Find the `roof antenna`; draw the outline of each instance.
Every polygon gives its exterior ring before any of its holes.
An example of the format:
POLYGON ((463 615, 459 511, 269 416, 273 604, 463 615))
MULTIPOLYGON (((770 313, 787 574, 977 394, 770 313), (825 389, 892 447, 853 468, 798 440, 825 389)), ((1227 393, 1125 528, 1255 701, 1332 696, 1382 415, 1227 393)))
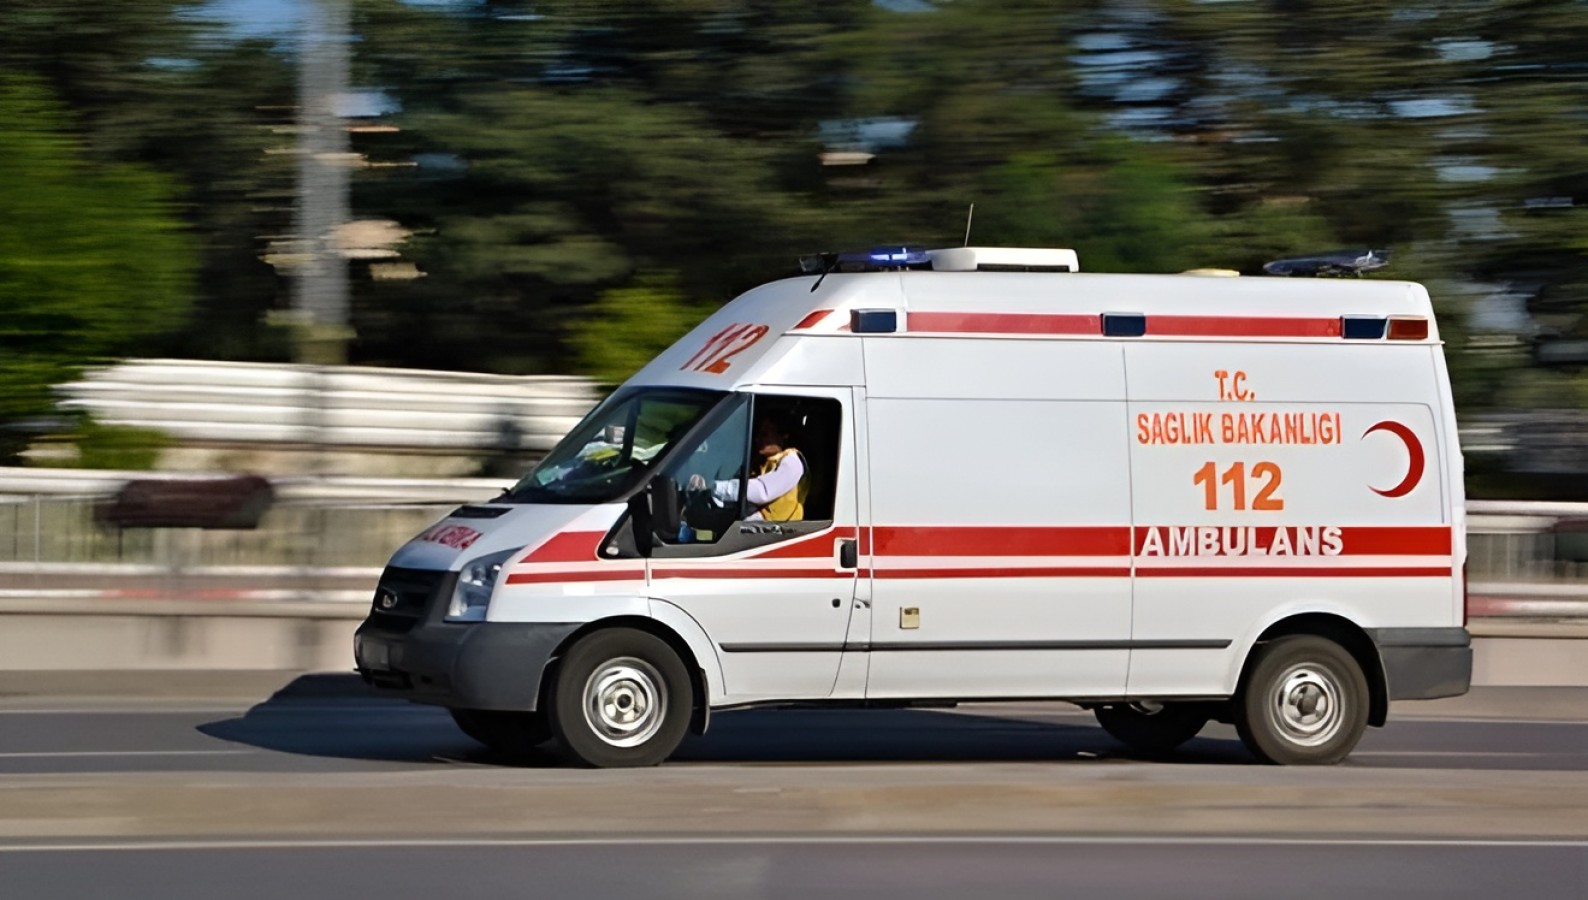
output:
POLYGON ((967 215, 967 222, 964 242, 964 246, 968 247, 974 211, 974 203, 970 203, 967 215))

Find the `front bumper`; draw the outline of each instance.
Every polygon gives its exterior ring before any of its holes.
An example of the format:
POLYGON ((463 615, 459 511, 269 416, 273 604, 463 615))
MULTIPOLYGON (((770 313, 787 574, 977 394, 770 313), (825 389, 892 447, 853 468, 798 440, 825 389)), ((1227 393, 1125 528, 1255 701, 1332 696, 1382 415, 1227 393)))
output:
POLYGON ((355 656, 358 670, 368 684, 418 702, 456 708, 495 710, 536 710, 542 676, 562 642, 579 627, 579 623, 423 623, 402 635, 377 630, 368 621, 355 633, 355 656))
POLYGON ((1389 700, 1430 699, 1466 694, 1470 688, 1472 671, 1471 635, 1464 627, 1448 628, 1393 628, 1373 629, 1368 632, 1377 646, 1381 658, 1389 700))
POLYGON ((446 623, 444 610, 456 576, 449 573, 390 567, 384 572, 369 616, 356 632, 354 643, 356 667, 367 684, 417 702, 456 708, 499 710, 536 710, 543 674, 559 648, 581 623, 446 623))

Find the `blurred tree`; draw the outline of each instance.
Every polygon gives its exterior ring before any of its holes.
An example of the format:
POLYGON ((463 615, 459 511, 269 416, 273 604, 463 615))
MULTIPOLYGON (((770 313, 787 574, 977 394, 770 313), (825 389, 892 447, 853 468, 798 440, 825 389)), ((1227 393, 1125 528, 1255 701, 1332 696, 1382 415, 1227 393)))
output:
POLYGON ((456 159, 453 171, 430 177, 421 170, 390 176, 367 192, 365 202, 418 231, 405 250, 428 276, 420 281, 367 287, 354 313, 363 358, 381 359, 412 352, 408 334, 423 326, 431 362, 509 371, 545 371, 568 365, 566 338, 602 291, 627 283, 637 270, 674 271, 685 296, 722 299, 776 271, 792 269, 797 253, 784 242, 805 220, 792 197, 777 188, 771 152, 715 132, 685 107, 649 105, 642 96, 611 88, 583 89, 576 102, 554 89, 514 87, 461 95, 456 112, 408 115, 404 124, 419 140, 430 139, 456 159))
POLYGON ((290 123, 296 98, 292 59, 268 38, 241 36, 188 0, 8 0, 0 6, 0 70, 40 80, 69 110, 79 153, 86 162, 133 162, 157 169, 176 179, 175 210, 187 223, 200 249, 196 294, 188 324, 143 345, 143 352, 219 358, 286 359, 286 337, 262 326, 263 314, 287 301, 276 273, 261 259, 269 237, 290 231, 293 166, 290 154, 268 152, 291 147, 290 123))
POLYGON ((29 423, 52 414, 51 386, 75 376, 83 366, 109 354, 126 351, 179 326, 192 298, 197 248, 176 213, 176 187, 170 179, 141 166, 92 162, 70 129, 68 113, 39 82, 0 74, 0 226, 0 464, 13 462, 26 445, 29 423))
POLYGON ((603 291, 586 317, 572 327, 570 340, 580 370, 609 385, 619 384, 699 323, 712 311, 711 307, 689 299, 681 290, 675 277, 661 273, 640 274, 631 284, 603 291))

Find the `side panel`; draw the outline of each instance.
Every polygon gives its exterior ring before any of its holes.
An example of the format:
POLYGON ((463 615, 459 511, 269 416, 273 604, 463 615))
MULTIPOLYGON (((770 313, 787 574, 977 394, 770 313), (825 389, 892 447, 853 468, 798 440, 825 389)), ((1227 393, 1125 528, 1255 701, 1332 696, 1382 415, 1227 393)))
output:
POLYGON ((923 697, 1108 696, 1124 688, 1130 626, 1129 495, 1121 349, 1112 343, 951 338, 868 338, 866 348, 873 540, 871 658, 867 695, 876 698, 923 697))
POLYGON ((1428 346, 1145 342, 1127 346, 1136 584, 1129 691, 1133 695, 1203 695, 1232 693, 1245 654, 1263 628, 1287 615, 1328 611, 1367 627, 1453 626, 1451 603, 1454 539, 1445 445, 1447 424, 1428 346), (1184 639, 1230 643, 1224 648, 1170 649, 1142 645, 1184 639))

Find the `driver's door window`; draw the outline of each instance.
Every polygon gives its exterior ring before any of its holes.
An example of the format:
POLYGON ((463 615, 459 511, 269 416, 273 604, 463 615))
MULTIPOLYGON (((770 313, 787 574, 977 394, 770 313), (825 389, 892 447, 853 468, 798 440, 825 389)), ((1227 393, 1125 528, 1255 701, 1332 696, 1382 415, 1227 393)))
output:
POLYGON ((832 526, 843 408, 836 399, 758 394, 748 398, 692 444, 683 444, 661 469, 651 488, 654 535, 663 556, 730 554, 832 526))
POLYGON ((661 517, 667 532, 656 535, 663 543, 677 545, 713 544, 719 541, 742 516, 742 485, 749 455, 750 404, 742 402, 737 409, 684 453, 678 454, 660 474, 657 486, 660 492, 677 511, 676 529, 671 515, 661 517))

